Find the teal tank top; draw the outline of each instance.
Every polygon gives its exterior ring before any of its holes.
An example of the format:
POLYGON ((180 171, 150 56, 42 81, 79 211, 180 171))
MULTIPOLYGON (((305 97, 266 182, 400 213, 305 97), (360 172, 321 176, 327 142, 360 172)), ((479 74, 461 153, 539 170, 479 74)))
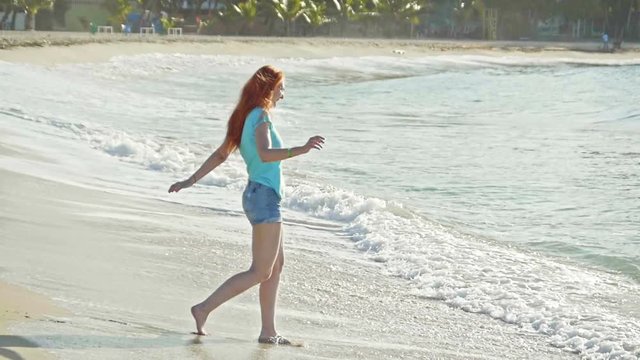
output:
POLYGON ((257 127, 263 123, 267 123, 269 127, 270 138, 271 142, 271 148, 276 149, 283 148, 284 145, 280 136, 270 120, 269 114, 260 107, 256 107, 247 116, 243 129, 240 146, 240 152, 246 164, 249 180, 268 186, 274 189, 281 199, 284 195, 284 185, 280 161, 272 162, 263 162, 260 158, 258 153, 255 135, 257 127))

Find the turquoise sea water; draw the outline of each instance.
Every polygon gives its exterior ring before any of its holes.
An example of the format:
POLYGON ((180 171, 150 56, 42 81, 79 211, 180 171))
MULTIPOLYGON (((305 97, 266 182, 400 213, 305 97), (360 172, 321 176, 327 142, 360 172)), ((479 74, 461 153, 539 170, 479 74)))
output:
MULTIPOLYGON (((175 54, 120 57, 103 64, 65 65, 49 68, 4 63, 0 68, 3 98, 0 102, 0 123, 13 140, 56 155, 61 164, 30 171, 88 186, 99 186, 115 191, 167 199, 166 189, 173 180, 187 177, 223 139, 226 121, 246 79, 260 66, 272 62, 287 74, 287 96, 274 112, 274 121, 288 146, 302 145, 312 134, 327 138, 326 149, 286 162, 287 194, 284 205, 291 221, 331 220, 340 228, 336 235, 345 237, 368 259, 386 264, 380 276, 399 276, 414 284, 417 296, 444 301, 454 307, 483 314, 551 336, 556 345, 584 352, 595 337, 602 353, 627 358, 640 354, 639 292, 640 269, 640 61, 544 59, 520 57, 444 56, 422 58, 378 57, 316 59, 275 59, 227 56, 188 56, 175 54), (582 314, 596 312, 599 319, 586 321, 582 314), (32 86, 11 87, 18 82, 32 86)), ((239 194, 247 180, 240 156, 235 156, 203 181, 194 193, 170 200, 239 212, 239 194)))

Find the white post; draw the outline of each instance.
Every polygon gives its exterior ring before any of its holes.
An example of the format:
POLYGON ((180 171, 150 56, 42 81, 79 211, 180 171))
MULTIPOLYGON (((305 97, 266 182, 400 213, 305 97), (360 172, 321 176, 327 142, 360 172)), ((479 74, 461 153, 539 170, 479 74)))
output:
POLYGON ((578 21, 577 36, 575 37, 580 38, 581 36, 581 30, 582 20, 580 19, 578 19, 578 21))

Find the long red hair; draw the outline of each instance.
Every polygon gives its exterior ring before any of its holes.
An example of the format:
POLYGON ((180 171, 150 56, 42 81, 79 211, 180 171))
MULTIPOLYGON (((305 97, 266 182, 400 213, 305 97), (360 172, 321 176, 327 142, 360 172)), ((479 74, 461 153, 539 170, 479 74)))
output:
POLYGON ((256 107, 262 107, 267 111, 273 107, 271 99, 276 86, 284 81, 284 73, 280 70, 270 65, 267 65, 260 68, 247 82, 243 88, 239 101, 229 119, 227 129, 227 134, 225 140, 225 148, 229 154, 236 150, 240 145, 244 124, 249 113, 256 107))

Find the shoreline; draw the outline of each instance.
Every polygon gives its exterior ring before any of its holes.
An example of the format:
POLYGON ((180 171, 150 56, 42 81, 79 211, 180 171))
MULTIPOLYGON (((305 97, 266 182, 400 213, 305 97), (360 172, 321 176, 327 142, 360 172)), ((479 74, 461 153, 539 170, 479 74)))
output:
MULTIPOLYGON (((448 39, 444 38, 405 39, 401 38, 350 38, 328 37, 287 37, 253 36, 207 35, 186 34, 181 36, 125 34, 118 33, 110 34, 93 34, 82 32, 43 31, 0 31, 0 50, 23 47, 69 46, 96 43, 201 43, 205 44, 210 43, 232 42, 253 44, 258 43, 278 43, 283 44, 312 43, 322 45, 344 45, 348 44, 363 45, 371 45, 377 47, 393 45, 415 47, 441 51, 456 50, 495 50, 536 52, 541 51, 578 51, 602 54, 601 47, 601 42, 588 40, 576 41, 505 40, 448 39)), ((619 54, 629 52, 640 52, 640 43, 626 42, 621 50, 613 54, 619 54)))
POLYGON ((113 35, 64 32, 22 32, 2 31, 0 35, 0 60, 4 61, 46 64, 63 62, 104 61, 115 55, 128 55, 155 52, 163 52, 199 54, 258 55, 277 57, 319 58, 351 56, 429 56, 439 54, 462 54, 548 56, 566 55, 575 58, 624 59, 640 59, 640 44, 634 43, 625 44, 624 50, 614 53, 602 53, 598 42, 496 41, 429 39, 332 38, 320 37, 315 38, 249 37, 227 36, 189 35, 176 37, 153 35, 148 36, 113 34, 113 35))

